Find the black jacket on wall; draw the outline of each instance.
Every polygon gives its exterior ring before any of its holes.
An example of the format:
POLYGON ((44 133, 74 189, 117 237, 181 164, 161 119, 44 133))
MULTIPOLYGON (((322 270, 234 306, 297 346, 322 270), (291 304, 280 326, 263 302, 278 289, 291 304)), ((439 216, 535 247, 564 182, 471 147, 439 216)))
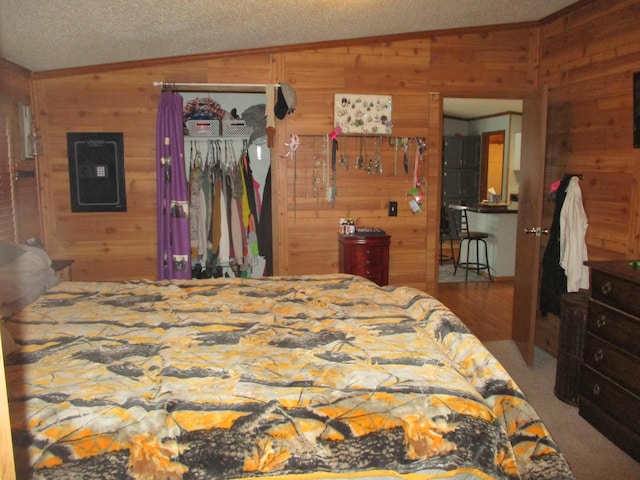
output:
POLYGON ((560 215, 566 195, 566 190, 571 179, 571 175, 565 175, 562 180, 555 194, 555 206, 553 219, 549 234, 549 241, 543 256, 542 267, 542 274, 540 292, 540 311, 543 316, 550 312, 560 316, 561 310, 561 296, 567 292, 567 278, 564 270, 560 265, 560 215))

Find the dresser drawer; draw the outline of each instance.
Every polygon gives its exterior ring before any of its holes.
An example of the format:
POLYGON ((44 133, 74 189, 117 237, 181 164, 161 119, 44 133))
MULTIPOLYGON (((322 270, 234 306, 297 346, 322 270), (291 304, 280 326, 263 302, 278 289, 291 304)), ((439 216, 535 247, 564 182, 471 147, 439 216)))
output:
POLYGON ((584 398, 594 405, 607 412, 611 418, 625 425, 632 430, 636 432, 640 432, 640 398, 601 375, 597 372, 588 367, 583 369, 580 384, 580 403, 584 398))
POLYGON ((637 284, 626 279, 611 274, 607 272, 596 270, 592 270, 591 279, 591 297, 594 299, 635 316, 640 318, 640 301, 638 301, 638 288, 637 284))
POLYGON ((381 268, 381 259, 384 252, 383 247, 358 246, 351 251, 351 262, 354 267, 359 268, 381 268))
POLYGON ((586 337, 584 353, 584 360, 585 364, 596 371, 618 383, 637 395, 640 395, 640 361, 590 333, 588 333, 586 337))
POLYGON ((635 432, 624 423, 619 422, 611 418, 606 411, 600 408, 585 398, 580 398, 579 414, 593 426, 624 451, 637 461, 640 462, 640 434, 636 428, 635 432))
POLYGON ((640 358, 640 321, 635 318, 596 302, 591 301, 589 305, 587 324, 587 330, 593 334, 613 344, 635 356, 640 358))

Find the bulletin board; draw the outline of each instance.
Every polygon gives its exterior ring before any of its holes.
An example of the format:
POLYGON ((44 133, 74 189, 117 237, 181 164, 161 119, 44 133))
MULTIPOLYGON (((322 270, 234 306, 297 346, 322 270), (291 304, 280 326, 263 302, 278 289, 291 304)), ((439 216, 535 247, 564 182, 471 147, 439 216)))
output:
POLYGON ((371 95, 336 93, 334 96, 334 126, 341 128, 343 134, 360 134, 383 135, 391 135, 392 131, 392 97, 389 95, 371 95))

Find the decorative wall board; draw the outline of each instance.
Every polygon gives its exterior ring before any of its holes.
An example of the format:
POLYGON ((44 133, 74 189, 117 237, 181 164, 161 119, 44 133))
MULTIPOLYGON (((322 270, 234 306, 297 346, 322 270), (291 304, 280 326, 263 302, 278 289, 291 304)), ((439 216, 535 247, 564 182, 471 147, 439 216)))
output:
POLYGON ((392 97, 389 95, 374 95, 352 94, 336 93, 334 96, 334 126, 341 128, 343 134, 362 134, 391 135, 392 129, 392 97))

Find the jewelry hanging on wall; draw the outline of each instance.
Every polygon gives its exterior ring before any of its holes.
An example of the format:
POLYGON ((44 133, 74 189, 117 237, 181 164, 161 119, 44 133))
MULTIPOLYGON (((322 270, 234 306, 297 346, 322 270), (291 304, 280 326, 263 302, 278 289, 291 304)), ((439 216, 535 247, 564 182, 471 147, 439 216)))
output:
POLYGON ((381 150, 382 138, 378 136, 374 141, 374 155, 370 161, 370 169, 369 173, 378 174, 383 174, 382 159, 382 154, 381 150))
POLYGON ((360 139, 360 150, 358 155, 356 156, 355 161, 355 169, 364 169, 365 163, 363 155, 364 149, 365 143, 364 145, 365 139, 366 138, 362 137, 360 139))
POLYGON ((323 157, 322 176, 322 184, 325 190, 325 199, 330 202, 330 197, 331 193, 329 188, 331 179, 330 178, 330 170, 329 165, 330 161, 330 157, 329 136, 325 135, 323 139, 323 157))
POLYGON ((394 147, 394 176, 398 176, 398 149, 400 145, 400 139, 397 137, 390 138, 389 141, 390 145, 394 147))
POLYGON ((408 138, 404 137, 403 137, 401 141, 402 142, 403 154, 403 165, 406 176, 409 172, 409 163, 407 151, 408 151, 408 138))
POLYGON ((313 155, 312 178, 312 194, 314 198, 319 199, 320 179, 320 162, 318 158, 318 151, 316 143, 316 136, 313 139, 313 155))
POLYGON ((292 133, 289 137, 289 143, 284 143, 287 148, 287 153, 283 155, 283 154, 280 155, 282 158, 291 157, 293 164, 293 193, 294 215, 294 223, 296 219, 297 191, 297 175, 296 152, 299 147, 300 143, 299 136, 292 133))
POLYGON ((335 136, 331 140, 331 152, 330 175, 330 184, 327 190, 327 199, 334 207, 337 194, 337 152, 339 147, 338 142, 335 136))

